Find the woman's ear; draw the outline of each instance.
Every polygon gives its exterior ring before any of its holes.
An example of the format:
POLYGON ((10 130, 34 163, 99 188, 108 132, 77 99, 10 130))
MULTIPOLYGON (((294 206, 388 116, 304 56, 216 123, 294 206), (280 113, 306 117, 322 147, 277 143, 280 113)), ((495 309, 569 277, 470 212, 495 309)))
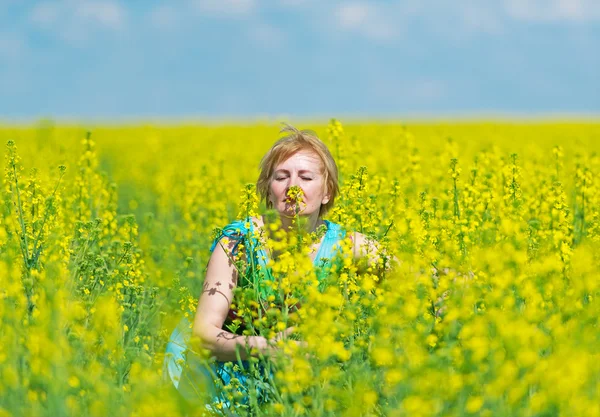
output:
POLYGON ((329 191, 328 188, 329 188, 325 182, 323 189, 324 193, 324 195, 322 201, 322 205, 323 205, 327 204, 330 200, 331 196, 329 191))

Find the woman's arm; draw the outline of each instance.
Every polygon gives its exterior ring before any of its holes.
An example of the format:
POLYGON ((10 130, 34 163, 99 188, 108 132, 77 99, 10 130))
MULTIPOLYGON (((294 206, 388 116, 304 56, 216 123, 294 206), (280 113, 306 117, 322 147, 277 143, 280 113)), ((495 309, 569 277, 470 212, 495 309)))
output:
POLYGON ((203 346, 207 349, 220 361, 236 360, 238 356, 242 359, 246 359, 249 355, 251 349, 260 354, 265 354, 269 352, 271 343, 265 338, 261 336, 240 336, 222 329, 223 324, 228 314, 231 305, 234 289, 237 285, 238 273, 232 259, 231 253, 235 242, 224 243, 220 241, 216 246, 209 260, 202 294, 200 296, 193 326, 193 334, 201 339, 203 346))

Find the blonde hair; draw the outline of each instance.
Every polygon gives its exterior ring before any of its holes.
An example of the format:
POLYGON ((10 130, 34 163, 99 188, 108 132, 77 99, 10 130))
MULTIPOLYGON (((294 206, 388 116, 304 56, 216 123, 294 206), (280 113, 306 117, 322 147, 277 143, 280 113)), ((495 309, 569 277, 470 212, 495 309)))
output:
POLYGON ((324 216, 328 211, 334 205, 334 201, 339 192, 338 173, 338 168, 327 146, 320 140, 315 132, 311 130, 300 130, 286 123, 279 133, 286 133, 287 135, 280 138, 275 143, 262 159, 260 163, 260 174, 257 181, 257 190, 261 198, 265 201, 267 208, 271 208, 272 204, 269 199, 269 194, 270 184, 275 167, 299 151, 304 150, 308 150, 313 152, 318 156, 322 163, 325 190, 329 195, 329 200, 326 204, 322 204, 319 213, 320 217, 324 216))

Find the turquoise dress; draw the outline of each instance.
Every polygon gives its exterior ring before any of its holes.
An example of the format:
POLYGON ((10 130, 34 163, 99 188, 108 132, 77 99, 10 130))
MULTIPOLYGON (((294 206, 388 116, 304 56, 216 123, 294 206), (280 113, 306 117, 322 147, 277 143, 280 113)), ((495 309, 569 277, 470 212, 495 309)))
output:
MULTIPOLYGON (((239 403, 247 403, 251 392, 255 392, 259 402, 267 402, 270 396, 269 382, 272 378, 272 371, 262 366, 253 366, 247 361, 217 361, 209 364, 195 356, 193 352, 187 348, 191 335, 191 323, 184 317, 172 333, 167 347, 164 365, 166 373, 177 390, 190 402, 208 401, 215 405, 220 403, 221 408, 230 408, 231 404, 224 394, 224 388, 235 393, 239 403)), ((221 238, 228 237, 234 244, 232 252, 236 254, 240 243, 244 243, 247 259, 260 267, 261 274, 251 274, 253 280, 264 280, 270 273, 267 266, 268 258, 266 251, 260 245, 257 239, 253 238, 254 226, 250 219, 234 222, 226 226, 214 241, 210 249, 212 253, 221 238)), ((332 260, 340 249, 340 242, 347 235, 340 225, 325 220, 326 232, 313 263, 317 269, 317 275, 320 281, 328 274, 332 260)), ((260 282, 253 282, 254 288, 261 288, 260 282)), ((238 285, 242 286, 251 284, 240 280, 238 285)))

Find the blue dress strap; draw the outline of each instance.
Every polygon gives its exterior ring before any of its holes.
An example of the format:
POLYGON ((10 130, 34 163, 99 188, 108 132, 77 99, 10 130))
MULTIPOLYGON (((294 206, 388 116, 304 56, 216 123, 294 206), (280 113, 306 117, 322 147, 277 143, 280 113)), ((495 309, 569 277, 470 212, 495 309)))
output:
POLYGON ((332 259, 336 256, 340 249, 340 243, 346 236, 346 231, 339 224, 324 220, 327 227, 327 231, 320 247, 314 260, 314 265, 317 266, 330 263, 332 259))
POLYGON ((243 220, 236 220, 229 224, 219 231, 210 248, 210 251, 213 252, 216 246, 222 238, 226 237, 234 242, 234 243, 231 253, 233 256, 237 255, 239 244, 244 242, 246 247, 246 253, 248 259, 252 258, 251 262, 255 262, 263 268, 267 268, 267 254, 265 249, 264 249, 255 235, 255 225, 253 219, 249 217, 243 220))
POLYGON ((232 250, 232 254, 235 255, 237 254, 238 247, 241 242, 245 239, 252 230, 252 222, 249 218, 245 220, 237 220, 229 224, 220 230, 218 231, 217 235, 212 244, 209 251, 213 252, 216 246, 220 240, 224 237, 226 237, 235 242, 232 250))

